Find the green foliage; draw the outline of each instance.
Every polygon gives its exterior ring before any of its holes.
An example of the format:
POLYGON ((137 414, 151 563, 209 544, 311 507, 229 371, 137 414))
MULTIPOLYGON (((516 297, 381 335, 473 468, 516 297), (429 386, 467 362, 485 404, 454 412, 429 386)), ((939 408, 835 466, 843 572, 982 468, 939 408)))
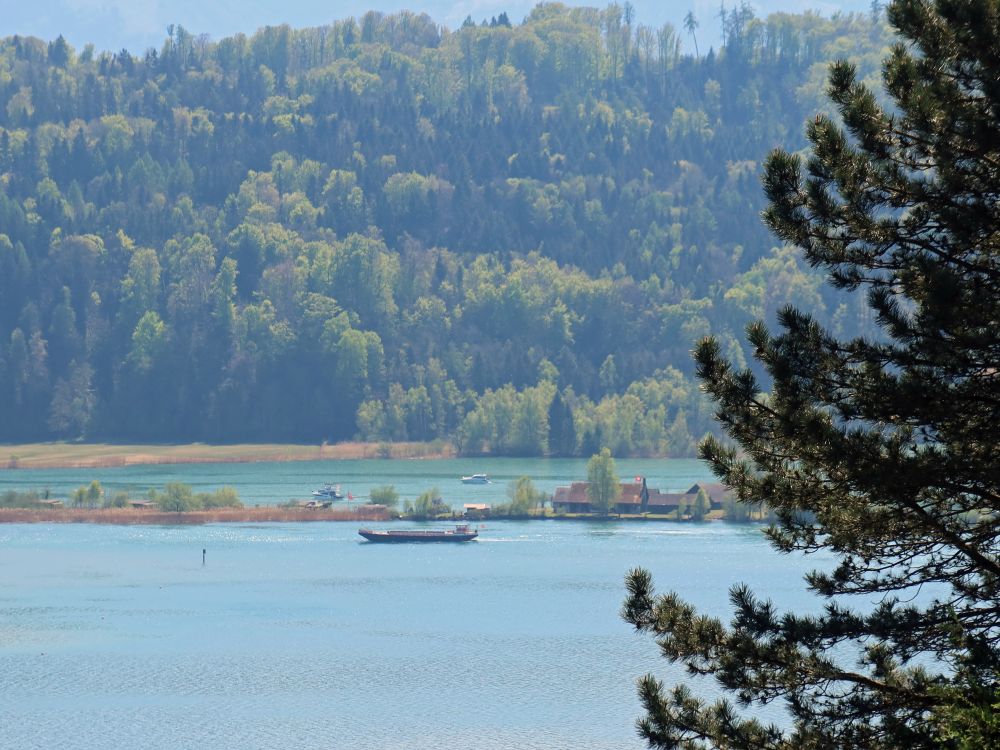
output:
POLYGON ((681 499, 678 503, 678 505, 675 511, 675 520, 679 521, 684 519, 688 516, 689 509, 688 505, 684 499, 681 499))
POLYGON ((498 509, 512 516, 527 517, 531 511, 544 506, 547 499, 546 494, 536 488, 530 478, 525 476, 507 485, 507 494, 510 501, 506 508, 498 509))
POLYGON ((710 498, 703 488, 699 488, 694 502, 692 506, 689 510, 692 521, 702 521, 710 510, 711 506, 710 498))
POLYGON ((76 507, 84 507, 93 508, 97 507, 104 493, 99 481, 94 480, 88 485, 82 486, 73 491, 72 496, 72 504, 76 507))
POLYGON ((476 403, 475 407, 465 417, 459 429, 459 443, 465 453, 487 452, 497 455, 544 455, 548 430, 547 418, 550 403, 554 393, 554 387, 547 381, 536 386, 519 392, 509 385, 495 391, 488 389, 476 403))
POLYGON ((196 499, 191 486, 183 483, 173 482, 166 485, 162 493, 151 490, 148 495, 149 499, 155 502, 161 511, 170 512, 184 512, 202 509, 196 499))
POLYGON ((100 483, 96 480, 93 480, 86 489, 85 494, 88 507, 92 508, 96 506, 103 494, 103 490, 100 483))
MULTIPOLYGON (((767 536, 780 553, 822 553, 830 562, 805 580, 824 605, 810 614, 783 612, 742 585, 729 592, 734 613, 729 624, 700 614, 675 594, 656 595, 647 571, 630 572, 623 616, 639 630, 652 634, 665 658, 718 681, 724 695, 709 703, 682 685, 669 692, 651 675, 639 683, 646 714, 638 727, 652 748, 991 748, 1000 742, 997 709, 1000 690, 1000 610, 996 605, 1000 562, 996 413, 1000 384, 993 371, 1000 342, 1000 216, 996 209, 1000 144, 981 135, 1000 129, 998 110, 984 105, 1000 76, 1000 4, 995 0, 895 0, 886 13, 900 36, 884 63, 884 106, 847 61, 830 66, 828 92, 837 115, 809 118, 807 155, 775 151, 765 164, 766 224, 841 290, 863 290, 878 335, 828 331, 815 307, 823 295, 808 285, 797 289, 798 305, 781 309, 776 332, 760 321, 747 328, 759 369, 739 367, 729 360, 718 337, 705 339, 696 350, 698 373, 734 446, 709 437, 701 453, 746 508, 767 506, 774 519, 767 536), (740 714, 782 700, 792 717, 779 727, 740 714)), ((752 23, 740 8, 725 14, 725 33, 745 36, 752 23)), ((767 294, 766 285, 748 278, 741 304, 767 294)), ((775 258, 789 272, 790 258, 775 258)))
POLYGON ((105 496, 104 507, 120 509, 129 507, 130 501, 130 497, 128 491, 117 491, 111 496, 105 496))
POLYGON ((243 507, 241 502, 235 489, 227 486, 219 489, 212 493, 198 493, 197 497, 200 501, 201 507, 206 510, 226 507, 235 508, 239 508, 243 507))
POLYGON ((0 494, 0 507, 5 508, 37 508, 41 495, 36 491, 26 491, 6 490, 0 494))
POLYGON ((997 675, 993 674, 989 686, 979 681, 938 689, 939 704, 933 711, 933 721, 943 745, 961 750, 974 750, 995 746, 1000 738, 1000 695, 997 688, 997 675))
MULTIPOLYGON (((29 55, 24 36, 0 42, 0 440, 72 439, 205 440, 452 440, 466 453, 589 455, 606 444, 618 455, 693 455, 695 438, 715 428, 697 388, 688 352, 700 335, 715 333, 736 362, 750 356, 740 337, 745 324, 792 299, 853 336, 867 324, 862 308, 818 284, 816 272, 773 243, 757 220, 763 206, 754 178, 769 148, 812 111, 824 88, 815 71, 835 55, 850 54, 869 76, 886 41, 881 20, 859 15, 780 14, 757 20, 745 6, 726 12, 726 44, 707 57, 680 56, 680 33, 668 24, 654 30, 615 3, 602 10, 546 3, 514 26, 507 20, 447 32, 424 15, 371 13, 312 29, 272 27, 212 43, 175 26, 159 52, 143 56, 79 54, 58 38, 29 55)), ((691 15, 684 27, 693 39, 697 22, 691 15)))
POLYGON ((407 501, 405 505, 405 512, 412 518, 418 520, 425 520, 437 518, 451 513, 451 508, 444 503, 437 487, 435 487, 420 494, 414 502, 407 501))
POLYGON ((603 448, 600 453, 592 456, 588 462, 587 469, 587 478, 588 483, 587 492, 591 507, 595 512, 607 514, 613 510, 621 494, 620 481, 616 472, 615 462, 609 449, 603 448))
POLYGON ((370 490, 369 498, 372 503, 384 505, 390 508, 394 508, 398 506, 400 498, 398 493, 393 485, 374 487, 370 490))
POLYGON ((59 436, 73 438, 84 438, 96 405, 96 397, 92 382, 93 371, 89 364, 78 365, 74 360, 69 367, 68 379, 57 379, 53 392, 48 422, 49 427, 59 436))
POLYGON ((570 456, 575 454, 577 449, 577 439, 572 410, 567 401, 560 393, 556 391, 549 406, 548 416, 549 430, 549 450, 551 455, 560 456, 570 456))
POLYGON ((212 493, 194 493, 192 487, 184 483, 174 482, 166 484, 162 492, 158 492, 154 489, 149 491, 148 498, 156 503, 159 509, 166 512, 185 512, 229 507, 236 508, 243 507, 236 491, 230 487, 223 487, 212 493))
POLYGON ((734 495, 730 495, 723 500, 723 508, 725 520, 740 523, 745 523, 751 521, 751 508, 734 495))

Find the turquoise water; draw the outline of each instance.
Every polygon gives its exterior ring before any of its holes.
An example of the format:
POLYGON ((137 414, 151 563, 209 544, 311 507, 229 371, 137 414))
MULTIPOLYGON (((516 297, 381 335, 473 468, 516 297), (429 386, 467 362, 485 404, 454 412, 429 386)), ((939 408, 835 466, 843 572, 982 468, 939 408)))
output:
MULTIPOLYGON (((626 570, 639 564, 651 570, 660 589, 675 589, 710 613, 726 615, 728 586, 742 580, 798 611, 816 607, 800 580, 807 561, 773 553, 755 528, 723 524, 540 522, 488 522, 478 541, 461 545, 374 545, 361 540, 353 523, 254 524, 165 527, 74 525, 1 525, 0 540, 0 748, 163 748, 485 748, 642 748, 633 727, 640 710, 634 680, 650 670, 669 682, 681 674, 658 658, 655 643, 634 633, 618 616, 626 570)), ((279 500, 323 480, 361 487, 372 462, 344 462, 306 468, 300 464, 179 467, 176 478, 206 487, 227 483, 261 502, 279 500)), ((500 477, 515 476, 526 462, 378 462, 392 478, 368 477, 371 484, 394 483, 408 494, 438 483, 448 500, 501 496, 504 486, 453 488, 454 477, 478 469, 500 477)), ((144 472, 130 469, 43 473, 52 487, 89 481, 156 484, 172 472, 158 467, 144 472)), ((659 477, 654 486, 681 489, 691 479, 709 479, 696 462, 640 463, 621 461, 618 469, 659 477)), ((579 462, 527 462, 539 485, 578 477, 579 462)), ((19 480, 29 472, 0 472, 3 485, 26 488, 19 480)))
MULTIPOLYGON (((271 505, 291 499, 309 497, 311 491, 327 483, 338 485, 359 499, 365 498, 372 487, 393 484, 403 499, 414 499, 422 492, 436 486, 446 502, 459 509, 464 502, 505 502, 508 483, 522 476, 529 476, 540 490, 550 493, 558 486, 586 479, 586 459, 496 459, 388 460, 369 459, 363 460, 286 462, 245 464, 182 464, 92 469, 0 470, 0 492, 8 489, 50 491, 54 496, 65 497, 78 487, 96 479, 110 492, 123 489, 140 496, 152 487, 161 488, 168 482, 190 483, 197 491, 214 490, 226 485, 235 486, 246 505, 271 505), (459 477, 482 472, 489 474, 494 483, 487 485, 462 485, 459 477)), ((713 481, 705 465, 697 460, 622 459, 616 462, 618 474, 624 482, 640 475, 646 477, 650 486, 666 491, 684 491, 696 481, 713 481)))

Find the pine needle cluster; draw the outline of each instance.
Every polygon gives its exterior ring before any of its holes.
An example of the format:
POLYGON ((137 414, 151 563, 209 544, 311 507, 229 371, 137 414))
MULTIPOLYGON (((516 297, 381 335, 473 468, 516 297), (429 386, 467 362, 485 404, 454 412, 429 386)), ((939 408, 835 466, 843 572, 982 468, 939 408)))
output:
POLYGON ((782 553, 832 552, 833 568, 808 575, 808 586, 826 602, 821 615, 784 614, 742 585, 731 590, 732 622, 702 616, 674 594, 656 595, 648 572, 632 571, 623 616, 639 630, 655 636, 664 656, 696 675, 712 675, 731 698, 708 703, 683 686, 668 691, 651 675, 639 683, 646 714, 638 728, 653 748, 920 748, 997 746, 1000 697, 1000 463, 1000 4, 995 0, 896 0, 886 12, 900 39, 885 60, 883 79, 892 106, 882 106, 847 62, 831 67, 828 92, 840 119, 818 116, 808 126, 808 157, 777 151, 768 160, 763 181, 769 204, 763 219, 776 235, 795 246, 838 287, 865 293, 879 335, 838 341, 803 310, 783 309, 776 333, 757 323, 747 333, 768 381, 729 365, 712 339, 701 343, 695 354, 702 384, 717 404, 717 416, 736 447, 709 438, 700 453, 744 503, 767 503, 779 520, 767 533, 782 553), (754 707, 782 700, 792 716, 786 726, 766 726, 752 718, 754 707))

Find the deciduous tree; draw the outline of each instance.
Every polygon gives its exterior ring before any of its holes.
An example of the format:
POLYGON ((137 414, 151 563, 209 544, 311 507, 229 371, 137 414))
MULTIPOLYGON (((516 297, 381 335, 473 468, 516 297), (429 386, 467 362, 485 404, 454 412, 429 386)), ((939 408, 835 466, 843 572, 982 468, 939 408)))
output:
POLYGON ((386 486, 373 487, 370 492, 369 497, 371 503, 383 505, 390 508, 395 508, 399 503, 399 495, 393 485, 384 485, 386 486))
POLYGON ((512 516, 526 516, 534 509, 544 505, 546 498, 545 493, 537 489, 529 477, 523 476, 514 482, 508 483, 507 494, 510 500, 509 511, 512 516))
POLYGON ((621 494, 621 489, 614 461, 608 448, 603 448, 599 453, 592 456, 588 463, 587 471, 588 479, 587 495, 593 510, 600 513, 607 514, 612 510, 621 494))

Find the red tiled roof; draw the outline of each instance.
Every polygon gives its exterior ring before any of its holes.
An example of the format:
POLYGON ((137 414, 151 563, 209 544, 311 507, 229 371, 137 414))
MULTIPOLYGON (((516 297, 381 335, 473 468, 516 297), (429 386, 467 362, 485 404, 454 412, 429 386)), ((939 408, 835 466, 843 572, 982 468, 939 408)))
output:
POLYGON ((552 503, 589 503, 589 499, 587 495, 588 482, 574 482, 568 487, 557 487, 554 493, 552 503))

